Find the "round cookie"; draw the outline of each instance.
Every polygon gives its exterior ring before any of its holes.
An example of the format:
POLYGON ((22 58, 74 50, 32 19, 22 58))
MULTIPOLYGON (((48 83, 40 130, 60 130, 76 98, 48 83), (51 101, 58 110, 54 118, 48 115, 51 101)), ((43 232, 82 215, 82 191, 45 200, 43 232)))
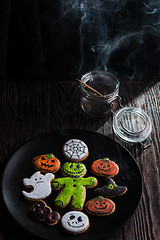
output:
POLYGON ((89 154, 89 151, 87 146, 82 140, 76 139, 71 139, 67 141, 63 146, 63 153, 66 159, 71 161, 80 162, 86 159, 89 154))
POLYGON ((41 171, 42 172, 49 172, 53 173, 57 172, 60 168, 60 161, 52 154, 45 154, 37 156, 32 160, 32 163, 35 168, 36 169, 41 171))
POLYGON ((71 234, 81 234, 85 232, 89 227, 90 223, 89 224, 89 219, 87 215, 79 211, 69 211, 71 212, 67 212, 61 219, 61 223, 64 230, 71 234))
POLYGON ((82 177, 86 174, 87 170, 84 164, 77 162, 79 163, 75 162, 67 162, 62 166, 61 171, 62 175, 65 176, 76 177, 74 178, 82 177))
POLYGON ((104 159, 99 159, 94 161, 91 166, 91 170, 95 175, 102 176, 106 176, 113 177, 118 174, 119 170, 119 169, 118 165, 114 162, 110 160, 108 159, 110 158, 102 158, 104 159))
POLYGON ((111 200, 107 198, 103 198, 102 196, 99 196, 91 200, 86 203, 85 208, 87 212, 93 215, 100 216, 104 216, 112 214, 115 210, 115 203, 111 200))
POLYGON ((123 186, 118 186, 115 182, 114 180, 109 177, 106 177, 105 180, 105 185, 103 187, 99 188, 96 189, 95 192, 97 195, 102 195, 104 197, 115 197, 120 196, 126 193, 127 191, 127 187, 123 186))

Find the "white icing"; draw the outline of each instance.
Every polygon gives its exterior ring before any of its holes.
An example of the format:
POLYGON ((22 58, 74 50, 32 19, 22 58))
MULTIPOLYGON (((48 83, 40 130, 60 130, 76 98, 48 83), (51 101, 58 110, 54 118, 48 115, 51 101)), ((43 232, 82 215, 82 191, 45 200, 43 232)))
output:
POLYGON ((40 171, 36 171, 30 178, 24 178, 23 181, 24 186, 28 186, 33 188, 34 189, 30 192, 22 191, 24 197, 32 200, 36 200, 45 198, 50 195, 52 190, 51 185, 51 179, 52 181, 55 177, 55 175, 51 173, 47 173, 44 175, 41 174, 40 171))
POLYGON ((83 232, 88 229, 89 224, 89 220, 88 216, 83 213, 79 211, 69 211, 71 212, 67 212, 63 217, 62 216, 61 223, 64 229, 72 233, 78 233, 83 232))
POLYGON ((67 158, 75 160, 79 160, 85 157, 88 152, 88 148, 86 144, 81 140, 75 139, 71 139, 69 140, 65 143, 63 148, 64 154, 67 158))

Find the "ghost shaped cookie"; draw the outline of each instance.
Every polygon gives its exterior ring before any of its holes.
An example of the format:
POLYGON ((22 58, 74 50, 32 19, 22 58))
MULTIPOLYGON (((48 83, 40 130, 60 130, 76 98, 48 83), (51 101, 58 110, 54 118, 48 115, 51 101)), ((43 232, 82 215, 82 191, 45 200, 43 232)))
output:
POLYGON ((64 230, 71 234, 80 234, 85 232, 89 227, 90 223, 89 224, 89 219, 87 215, 79 211, 69 211, 71 212, 68 212, 62 217, 61 222, 62 226, 64 230))
POLYGON ((24 178, 23 181, 24 186, 31 189, 31 191, 30 192, 24 191, 22 191, 23 196, 27 199, 29 200, 36 201, 40 199, 43 199, 47 197, 51 194, 52 191, 51 182, 55 178, 54 174, 50 173, 46 173, 45 175, 41 174, 40 171, 36 171, 30 178, 24 178))

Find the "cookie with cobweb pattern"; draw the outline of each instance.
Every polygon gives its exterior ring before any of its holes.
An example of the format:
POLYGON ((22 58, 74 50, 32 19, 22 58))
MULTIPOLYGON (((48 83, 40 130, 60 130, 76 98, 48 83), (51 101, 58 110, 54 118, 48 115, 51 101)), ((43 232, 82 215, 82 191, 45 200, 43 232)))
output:
POLYGON ((71 139, 67 141, 63 146, 63 153, 66 159, 71 161, 80 162, 86 159, 89 154, 88 146, 81 140, 77 139, 71 139))

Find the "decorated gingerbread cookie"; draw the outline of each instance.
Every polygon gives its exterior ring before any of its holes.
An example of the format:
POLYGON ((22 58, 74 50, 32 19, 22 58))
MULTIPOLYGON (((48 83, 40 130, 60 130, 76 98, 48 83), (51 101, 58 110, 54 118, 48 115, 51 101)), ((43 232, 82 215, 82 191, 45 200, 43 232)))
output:
POLYGON ((86 188, 92 188, 96 186, 97 184, 97 179, 94 177, 83 178, 82 176, 84 176, 86 172, 86 168, 84 164, 80 163, 72 162, 68 162, 63 165, 62 169, 62 173, 66 176, 69 176, 55 179, 52 183, 52 185, 55 190, 59 190, 62 189, 60 193, 54 202, 54 205, 58 207, 63 208, 70 203, 70 206, 72 210, 82 210, 83 208, 86 196, 86 188))
POLYGON ((63 153, 67 160, 78 162, 80 162, 86 159, 89 154, 88 148, 86 144, 81 140, 77 139, 71 139, 69 140, 64 144, 63 149, 63 153))
POLYGON ((91 166, 91 170, 95 175, 102 176, 106 176, 113 177, 118 174, 119 170, 119 169, 118 165, 114 162, 110 160, 108 159, 110 158, 102 158, 104 159, 99 159, 93 162, 91 166))
POLYGON ((67 212, 61 219, 61 223, 64 230, 71 234, 81 234, 85 232, 89 227, 90 223, 89 224, 89 219, 87 215, 79 211, 69 211, 71 212, 67 212))
POLYGON ((36 201, 40 199, 43 199, 47 197, 51 194, 52 190, 51 185, 51 181, 54 180, 55 177, 54 174, 50 173, 46 173, 45 175, 41 174, 40 171, 36 171, 30 178, 24 178, 23 181, 24 186, 31 189, 31 192, 22 191, 23 194, 25 198, 29 200, 36 201))
POLYGON ((53 173, 57 172, 60 168, 60 161, 52 154, 43 154, 38 156, 33 159, 32 163, 35 168, 36 169, 41 171, 42 172, 49 172, 53 173))
POLYGON ((49 207, 47 205, 44 201, 40 200, 38 201, 31 207, 30 212, 30 213, 40 221, 44 221, 47 225, 52 225, 50 226, 57 224, 60 219, 60 216, 58 212, 52 212, 52 209, 49 207))
POLYGON ((103 187, 99 188, 96 189, 95 192, 97 195, 101 195, 105 197, 113 197, 120 196, 126 193, 127 191, 127 187, 123 186, 118 186, 115 182, 114 180, 109 177, 104 178, 105 180, 105 185, 103 187))
POLYGON ((107 198, 101 197, 103 196, 99 196, 91 200, 86 203, 85 208, 87 212, 93 215, 102 216, 104 216, 112 214, 115 210, 115 203, 111 200, 107 198))

